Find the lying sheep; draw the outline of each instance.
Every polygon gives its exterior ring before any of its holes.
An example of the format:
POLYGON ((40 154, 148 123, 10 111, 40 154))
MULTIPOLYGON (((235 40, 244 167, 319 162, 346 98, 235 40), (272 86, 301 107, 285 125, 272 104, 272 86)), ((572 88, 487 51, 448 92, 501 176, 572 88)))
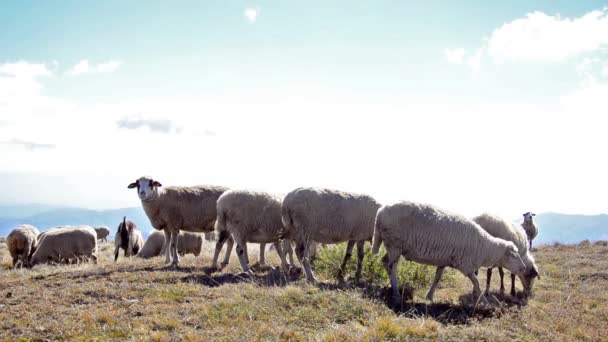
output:
POLYGON ((437 266, 435 277, 427 296, 428 300, 432 301, 434 292, 444 270, 448 266, 457 269, 470 279, 473 285, 473 294, 477 299, 481 292, 478 280, 475 273, 481 266, 490 267, 501 264, 515 274, 523 275, 525 268, 514 243, 493 237, 474 222, 462 216, 449 213, 429 205, 406 202, 399 203, 382 207, 378 212, 376 219, 372 252, 376 255, 383 241, 387 252, 382 260, 389 274, 393 295, 393 301, 400 302, 397 281, 397 267, 400 256, 419 263, 437 266))
POLYGON ((267 193, 242 190, 228 190, 221 195, 217 202, 217 217, 215 223, 215 229, 221 238, 217 241, 212 267, 217 267, 217 260, 223 244, 222 235, 231 234, 237 244, 236 250, 243 272, 249 272, 247 249, 247 242, 260 243, 261 262, 263 262, 265 243, 273 243, 281 260, 281 266, 284 271, 288 271, 286 259, 280 241, 290 233, 284 228, 281 219, 281 198, 267 193))
MULTIPOLYGON (((178 253, 182 256, 188 254, 194 254, 195 256, 199 256, 202 248, 203 238, 201 234, 188 232, 180 232, 178 240, 178 247, 177 245, 178 253)), ((142 248, 136 256, 146 259, 158 256, 164 253, 164 249, 166 246, 164 233, 160 231, 154 231, 145 242, 142 248)))
POLYGON ((130 184, 127 188, 136 188, 143 207, 153 227, 158 230, 164 230, 166 239, 170 244, 166 251, 166 262, 169 263, 173 257, 172 265, 176 267, 179 262, 179 255, 177 251, 178 237, 180 230, 195 232, 213 232, 216 216, 216 203, 219 196, 228 189, 220 186, 162 187, 161 183, 148 177, 141 177, 135 182, 130 184))
POLYGON ((143 238, 141 233, 133 222, 127 221, 125 216, 122 221, 119 225, 116 232, 114 241, 115 243, 115 252, 114 250, 115 262, 116 262, 118 258, 119 250, 122 249, 124 250, 124 256, 129 257, 137 254, 143 245, 143 238))
POLYGON ((80 260, 90 259, 97 263, 97 236, 95 230, 89 226, 66 226, 46 231, 40 241, 36 250, 32 256, 31 261, 32 266, 43 263, 56 262, 58 263, 67 260, 75 259, 80 260))
MULTIPOLYGON (((521 281, 526 295, 531 294, 534 279, 539 276, 538 270, 533 257, 528 249, 528 239, 525 232, 522 227, 510 223, 496 216, 485 213, 472 219, 475 222, 491 235, 514 243, 518 249, 521 258, 526 268, 526 272, 519 277, 521 281)), ((487 271, 486 295, 489 294, 492 272, 493 268, 489 267, 487 271)), ((501 283, 500 290, 503 294, 505 290, 504 283, 504 274, 502 265, 498 266, 501 283)), ((511 273, 511 295, 515 297, 515 274, 511 273)))
POLYGON ((522 227, 526 233, 527 237, 529 241, 529 245, 530 251, 532 248, 532 241, 538 234, 538 229, 535 224, 533 220, 533 218, 536 214, 529 212, 525 212, 527 213, 523 214, 524 220, 521 226, 523 226, 522 227))
POLYGON ((95 230, 97 235, 97 239, 102 241, 103 242, 107 242, 107 237, 108 237, 110 233, 110 229, 108 227, 104 226, 99 226, 101 227, 94 227, 95 230))
POLYGON ((358 260, 355 281, 359 280, 361 273, 364 254, 364 241, 372 239, 375 216, 380 204, 369 196, 326 189, 308 188, 298 188, 287 194, 282 205, 282 221, 287 230, 291 232, 296 243, 296 253, 306 273, 307 280, 314 283, 318 281, 313 275, 310 264, 310 249, 309 244, 313 242, 331 244, 348 241, 346 253, 340 268, 339 279, 343 282, 343 276, 347 261, 350 259, 354 245, 357 244, 358 260))
POLYGON ((13 268, 17 268, 17 265, 29 267, 32 254, 34 253, 38 243, 37 237, 39 234, 38 230, 33 226, 29 225, 20 225, 11 231, 7 237, 7 244, 13 263, 13 268))

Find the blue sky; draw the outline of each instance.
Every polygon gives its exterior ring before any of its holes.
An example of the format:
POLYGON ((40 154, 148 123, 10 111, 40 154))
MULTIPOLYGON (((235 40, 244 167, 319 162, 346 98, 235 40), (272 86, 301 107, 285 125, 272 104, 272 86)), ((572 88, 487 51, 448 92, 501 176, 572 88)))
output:
POLYGON ((608 94, 608 3, 604 1, 559 1, 461 2, 352 1, 323 2, 235 1, 57 2, 21 1, 0 4, 0 155, 0 185, 23 190, 0 195, 0 203, 36 202, 104 208, 138 204, 136 196, 123 186, 143 174, 150 174, 165 184, 215 183, 284 193, 297 186, 323 186, 370 193, 385 202, 401 199, 426 201, 468 214, 490 211, 512 216, 526 211, 605 212, 607 162, 602 161, 608 107, 603 100, 608 94))

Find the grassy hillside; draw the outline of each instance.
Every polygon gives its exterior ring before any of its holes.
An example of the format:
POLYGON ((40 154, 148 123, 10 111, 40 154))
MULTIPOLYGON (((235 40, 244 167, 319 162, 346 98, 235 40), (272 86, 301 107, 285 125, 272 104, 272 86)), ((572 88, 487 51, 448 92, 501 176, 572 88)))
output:
MULTIPOLYGON (((309 286, 295 273, 289 281, 274 269, 261 266, 253 277, 239 276, 238 260, 233 256, 231 264, 224 272, 207 273, 212 248, 208 243, 203 257, 183 257, 182 268, 177 271, 167 270, 159 258, 146 261, 120 259, 116 265, 111 260, 111 244, 102 244, 100 265, 45 266, 27 270, 7 270, 10 260, 4 243, 0 243, 0 323, 1 339, 100 340, 116 339, 129 340, 279 340, 366 341, 428 339, 451 340, 545 340, 560 341, 605 339, 608 322, 608 245, 601 243, 542 247, 535 254, 541 269, 541 279, 535 284, 536 295, 527 302, 495 294, 485 303, 475 306, 467 295, 471 290, 470 282, 455 271, 448 272, 436 294, 436 302, 432 304, 423 300, 433 270, 416 266, 404 268, 403 277, 413 279, 413 299, 399 308, 390 308, 385 301, 384 275, 376 269, 378 260, 367 261, 365 277, 370 283, 364 287, 336 284, 332 277, 341 252, 332 249, 324 250, 316 265, 320 278, 326 282, 318 287, 309 286)), ((251 262, 256 261, 257 247, 250 247, 251 262)), ((276 265, 278 257, 268 251, 270 261, 276 265)))

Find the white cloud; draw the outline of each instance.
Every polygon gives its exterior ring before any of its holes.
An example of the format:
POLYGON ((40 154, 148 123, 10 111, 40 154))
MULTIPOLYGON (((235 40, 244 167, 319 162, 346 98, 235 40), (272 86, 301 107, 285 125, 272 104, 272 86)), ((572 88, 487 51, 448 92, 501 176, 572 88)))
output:
POLYGON ((462 64, 464 60, 464 58, 466 54, 466 50, 463 48, 457 48, 453 49, 447 48, 445 49, 444 50, 444 55, 447 61, 454 64, 462 64))
POLYGON ((79 62, 70 69, 66 74, 73 76, 86 74, 90 74, 109 73, 116 71, 121 65, 120 61, 113 60, 95 65, 90 64, 88 60, 84 59, 79 62))
POLYGON ((259 8, 248 8, 244 10, 244 15, 249 22, 249 23, 253 23, 252 24, 256 22, 260 11, 259 8))
POLYGON ((553 16, 540 12, 529 13, 525 18, 517 19, 503 25, 493 31, 487 43, 489 54, 496 62, 513 61, 525 61, 558 62, 580 54, 593 51, 608 43, 608 9, 594 10, 578 18, 563 18, 558 15, 553 16))

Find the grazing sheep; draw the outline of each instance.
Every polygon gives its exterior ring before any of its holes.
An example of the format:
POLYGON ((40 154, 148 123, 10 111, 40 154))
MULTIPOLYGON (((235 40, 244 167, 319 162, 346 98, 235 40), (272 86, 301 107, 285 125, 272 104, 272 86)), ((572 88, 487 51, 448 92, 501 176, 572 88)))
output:
POLYGON ((73 259, 82 260, 91 259, 97 264, 97 236, 95 230, 89 226, 62 226, 64 227, 49 230, 45 232, 31 258, 31 265, 33 266, 38 264, 52 262, 60 262, 73 259))
MULTIPOLYGON (((172 265, 177 267, 179 260, 177 249, 178 237, 180 230, 195 232, 213 232, 216 215, 216 203, 219 196, 228 189, 220 186, 163 187, 159 182, 147 177, 141 177, 135 182, 130 184, 127 188, 136 188, 144 210, 154 228, 158 230, 164 230, 166 239, 170 244, 166 251, 166 263, 170 262, 173 257, 172 265)), ((230 248, 232 239, 228 235, 229 243, 230 248)))
MULTIPOLYGON (((526 272, 519 277, 524 288, 524 292, 527 296, 531 293, 534 279, 539 276, 538 268, 528 248, 528 239, 525 232, 522 227, 510 223, 496 216, 485 213, 474 218, 473 221, 475 222, 491 235, 514 243, 518 249, 521 258, 526 268, 526 272)), ((487 268, 487 281, 485 295, 489 294, 492 273, 493 267, 487 268)), ((498 268, 500 276, 501 282, 500 290, 503 294, 505 290, 504 283, 504 272, 501 264, 498 268)), ((511 295, 515 297, 515 274, 511 273, 511 295)))
MULTIPOLYGON (((260 262, 263 262, 265 243, 273 243, 281 260, 281 266, 284 271, 288 271, 286 259, 280 241, 289 233, 283 226, 281 219, 281 199, 268 193, 242 190, 228 190, 221 195, 217 202, 217 217, 215 223, 215 229, 221 236, 227 232, 232 235, 237 245, 236 251, 244 273, 249 271, 247 248, 246 242, 260 243, 260 262)), ((217 267, 217 260, 223 244, 222 238, 217 242, 212 267, 217 267)))
POLYGON ((533 217, 537 214, 535 214, 531 212, 527 212, 523 214, 524 220, 521 226, 522 226, 526 233, 527 237, 529 241, 529 245, 530 251, 532 248, 532 241, 538 234, 538 229, 533 221, 533 217))
POLYGON ((319 281, 314 277, 310 264, 310 242, 333 244, 348 241, 346 252, 338 276, 340 281, 344 280, 344 271, 347 263, 351 256, 353 248, 356 242, 358 259, 355 281, 359 280, 361 273, 364 254, 364 241, 372 239, 375 216, 380 204, 369 196, 326 189, 310 188, 298 188, 287 194, 282 205, 282 221, 286 229, 290 231, 296 244, 296 253, 306 273, 307 280, 312 283, 319 281))
POLYGON ((20 225, 10 232, 7 238, 7 246, 11 255, 13 263, 13 268, 16 268, 18 264, 22 267, 29 267, 31 257, 37 246, 38 241, 37 237, 39 234, 38 230, 33 226, 29 225, 20 225))
POLYGON ((419 263, 437 266, 435 277, 426 298, 432 302, 434 291, 446 266, 457 269, 470 279, 473 284, 473 295, 477 298, 481 293, 478 280, 475 273, 481 266, 490 267, 497 265, 502 265, 514 273, 521 274, 525 271, 525 267, 513 242, 493 237, 474 222, 460 215, 452 214, 429 205, 406 202, 399 203, 382 207, 377 213, 372 251, 376 255, 383 241, 387 252, 382 260, 389 274, 393 295, 393 301, 399 302, 399 293, 397 287, 397 267, 400 256, 419 263))
POLYGON ((102 241, 103 242, 107 242, 107 237, 108 237, 110 233, 110 229, 108 227, 104 226, 99 226, 101 227, 94 227, 95 230, 97 234, 97 239, 102 241))
POLYGON ((133 222, 127 221, 125 216, 122 221, 119 225, 116 232, 114 241, 115 243, 115 249, 114 254, 115 258, 115 262, 118 260, 119 249, 124 249, 124 257, 129 257, 137 254, 143 245, 143 238, 141 233, 133 222))
MULTIPOLYGON (((136 256, 146 259, 158 256, 163 254, 165 246, 165 234, 160 231, 153 231, 148 238, 139 252, 136 256)), ((190 253, 199 256, 202 248, 203 238, 201 234, 188 232, 180 232, 178 240, 178 253, 183 256, 190 253)))

